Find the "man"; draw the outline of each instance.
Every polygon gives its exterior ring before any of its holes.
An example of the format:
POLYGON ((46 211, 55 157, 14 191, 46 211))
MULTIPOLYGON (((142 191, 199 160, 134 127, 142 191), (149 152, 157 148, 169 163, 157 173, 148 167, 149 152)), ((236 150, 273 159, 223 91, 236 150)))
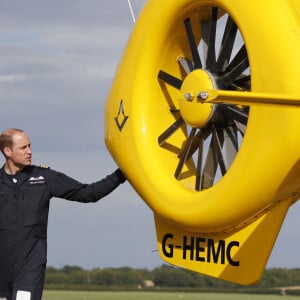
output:
POLYGON ((0 149, 5 158, 5 163, 0 172, 0 299, 13 300, 41 300, 45 274, 47 255, 47 230, 49 203, 52 196, 80 202, 95 202, 113 191, 118 185, 126 180, 122 172, 118 169, 106 178, 91 184, 83 184, 63 174, 45 167, 31 166, 32 153, 30 139, 23 130, 12 128, 4 131, 0 136, 0 149))

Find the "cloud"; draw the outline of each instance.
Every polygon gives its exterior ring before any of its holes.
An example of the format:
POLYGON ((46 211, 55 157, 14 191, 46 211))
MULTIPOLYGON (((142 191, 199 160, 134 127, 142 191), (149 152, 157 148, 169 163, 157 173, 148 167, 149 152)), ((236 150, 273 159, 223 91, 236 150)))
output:
POLYGON ((29 78, 28 77, 28 76, 21 74, 7 74, 5 75, 0 75, 0 84, 3 83, 9 83, 17 81, 23 81, 29 78))
MULTIPOLYGON (((43 145, 36 148, 46 151, 47 147, 66 151, 74 149, 74 142, 77 136, 87 135, 91 140, 85 139, 91 145, 100 145, 99 141, 95 142, 92 137, 98 134, 102 139, 103 107, 115 70, 133 25, 125 1, 59 1, 43 2, 31 0, 26 2, 11 1, 2 3, 0 15, 0 55, 2 59, 0 70, 0 91, 3 96, 2 103, 6 108, 0 114, 2 127, 18 126, 25 129, 43 145), (60 141, 56 145, 50 140, 51 136, 60 141), (35 123, 37 117, 40 121, 38 127, 35 123)), ((76 143, 76 147, 82 147, 76 143)))

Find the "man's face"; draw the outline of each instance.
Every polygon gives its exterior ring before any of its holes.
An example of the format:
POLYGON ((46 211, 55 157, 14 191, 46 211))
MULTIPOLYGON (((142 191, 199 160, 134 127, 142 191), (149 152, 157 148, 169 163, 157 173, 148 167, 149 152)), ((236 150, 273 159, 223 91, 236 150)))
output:
POLYGON ((21 132, 22 133, 15 133, 13 137, 13 143, 12 148, 6 147, 5 152, 7 156, 7 158, 11 160, 10 161, 14 163, 14 165, 20 168, 31 165, 31 160, 32 156, 31 147, 30 141, 28 137, 25 133, 21 132))

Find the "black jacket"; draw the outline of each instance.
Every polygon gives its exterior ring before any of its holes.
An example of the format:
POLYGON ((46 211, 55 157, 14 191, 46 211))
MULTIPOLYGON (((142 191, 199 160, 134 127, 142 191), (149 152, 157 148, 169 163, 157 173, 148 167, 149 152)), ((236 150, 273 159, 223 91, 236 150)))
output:
POLYGON ((23 290, 31 291, 34 299, 41 299, 41 295, 45 276, 45 271, 47 259, 47 229, 49 206, 50 199, 53 197, 58 197, 74 201, 83 202, 94 202, 105 196, 115 189, 119 184, 125 181, 125 178, 119 169, 105 178, 97 182, 90 184, 83 184, 63 174, 47 168, 43 168, 35 166, 27 167, 14 177, 10 176, 5 173, 4 168, 0 169, 0 299, 3 295, 10 296, 12 287, 23 290))
MULTIPOLYGON (((21 239, 24 231, 33 227, 38 228, 39 233, 45 237, 47 229, 49 206, 50 198, 57 197, 80 202, 95 202, 111 192, 121 183, 126 181, 122 173, 118 168, 114 173, 99 181, 91 184, 83 184, 69 177, 62 173, 46 168, 31 166, 25 168, 22 172, 18 173, 17 183, 13 183, 11 179, 5 174, 4 167, 0 170, 0 231, 8 231, 14 234, 21 239)), ((2 244, 1 239, 0 233, 0 244, 2 244)))

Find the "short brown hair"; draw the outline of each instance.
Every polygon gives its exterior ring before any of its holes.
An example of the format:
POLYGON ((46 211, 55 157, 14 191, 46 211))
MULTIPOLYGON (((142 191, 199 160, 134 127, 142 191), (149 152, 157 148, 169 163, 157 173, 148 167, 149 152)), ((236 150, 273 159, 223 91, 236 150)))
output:
POLYGON ((23 130, 16 128, 10 128, 1 133, 0 138, 0 149, 3 154, 4 154, 3 149, 6 147, 12 148, 13 144, 13 136, 15 133, 19 133, 24 132, 23 130))

